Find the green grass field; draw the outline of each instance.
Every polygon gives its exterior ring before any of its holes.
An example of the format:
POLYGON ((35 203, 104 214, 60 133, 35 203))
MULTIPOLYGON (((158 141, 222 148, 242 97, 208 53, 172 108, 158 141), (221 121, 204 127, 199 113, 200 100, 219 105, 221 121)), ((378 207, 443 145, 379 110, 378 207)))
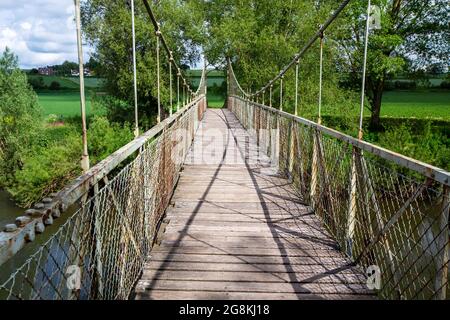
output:
MULTIPOLYGON (((68 77, 52 76, 32 75, 28 75, 28 78, 31 79, 42 78, 45 85, 49 87, 51 83, 55 81, 60 83, 61 89, 75 90, 79 90, 79 77, 68 77)), ((87 77, 84 79, 85 83, 85 87, 89 89, 97 89, 102 87, 104 83, 104 80, 100 78, 91 77, 87 77)))
POLYGON ((385 93, 383 101, 382 112, 382 117, 403 118, 438 119, 441 120, 450 120, 450 91, 391 91, 385 93))
MULTIPOLYGON (((80 108, 80 96, 78 92, 72 91, 67 92, 61 91, 57 91, 53 92, 42 92, 38 93, 38 97, 40 105, 43 109, 45 115, 49 115, 53 114, 59 116, 65 117, 69 117, 80 116, 81 113, 80 108)), ((88 116, 94 114, 101 114, 99 110, 92 111, 91 97, 88 93, 86 96, 86 111, 88 116)))
MULTIPOLYGON (((391 118, 408 118, 431 119, 450 121, 450 91, 437 90, 431 91, 419 91, 389 91, 384 94, 382 110, 382 117, 391 118)), ((63 78, 62 77, 43 77, 44 81, 49 84, 56 79, 64 86, 71 86, 71 90, 50 91, 38 92, 39 101, 46 115, 54 114, 60 116, 66 117, 77 116, 80 114, 80 106, 78 88, 78 79, 74 78, 63 78)), ((212 94, 210 90, 208 94, 208 103, 210 108, 221 108, 224 104, 224 97, 212 94)), ((88 89, 97 88, 103 83, 103 79, 87 78, 86 85, 88 89)), ((92 114, 91 98, 88 90, 86 99, 88 115, 92 114)), ((355 116, 358 109, 355 106, 355 116)), ((96 113, 102 113, 99 111, 93 111, 96 113)), ((367 110, 365 116, 369 116, 367 110)), ((323 112, 326 114, 326 107, 323 112)))
POLYGON ((224 106, 225 100, 223 96, 217 95, 210 93, 208 93, 207 97, 208 103, 208 107, 211 108, 221 108, 224 106))
MULTIPOLYGON (((64 118, 78 116, 80 115, 80 96, 78 92, 74 91, 48 91, 44 92, 39 92, 38 95, 39 102, 46 116, 53 114, 64 118)), ((225 100, 222 96, 215 95, 210 93, 208 95, 208 106, 211 108, 222 108, 225 100)), ((86 99, 86 105, 87 115, 98 114, 102 114, 101 110, 92 110, 91 96, 87 92, 86 99)))

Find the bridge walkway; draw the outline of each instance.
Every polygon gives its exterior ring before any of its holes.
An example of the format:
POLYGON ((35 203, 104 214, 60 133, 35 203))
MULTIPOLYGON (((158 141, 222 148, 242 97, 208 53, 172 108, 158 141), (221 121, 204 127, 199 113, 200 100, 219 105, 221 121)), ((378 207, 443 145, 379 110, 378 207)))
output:
POLYGON ((288 181, 278 175, 269 158, 260 152, 256 142, 241 125, 235 116, 228 110, 213 110, 209 109, 196 136, 174 195, 172 205, 167 212, 165 232, 159 245, 154 248, 146 263, 142 277, 135 289, 136 299, 304 299, 371 299, 374 295, 367 289, 365 277, 337 248, 337 244, 326 231, 308 206, 301 202, 288 181))

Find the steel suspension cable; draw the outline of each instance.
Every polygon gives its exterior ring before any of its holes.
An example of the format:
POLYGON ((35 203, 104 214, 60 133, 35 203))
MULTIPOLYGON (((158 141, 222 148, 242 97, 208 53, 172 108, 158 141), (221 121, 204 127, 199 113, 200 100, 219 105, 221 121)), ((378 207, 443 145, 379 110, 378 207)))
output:
POLYGON ((273 89, 273 85, 271 85, 270 88, 270 99, 269 106, 272 107, 272 97, 273 91, 272 93, 273 89))
POLYGON ((82 125, 82 141, 83 147, 81 165, 83 172, 86 173, 90 168, 90 163, 88 151, 87 131, 86 114, 85 90, 84 81, 84 66, 83 57, 82 42, 81 19, 80 4, 80 0, 74 0, 76 20, 77 43, 78 55, 79 69, 80 91, 80 97, 82 125))
POLYGON ((320 76, 319 83, 319 98, 318 117, 318 123, 321 124, 322 120, 322 103, 323 75, 323 46, 324 40, 323 33, 320 38, 320 67, 319 78, 320 76))
POLYGON ((172 52, 170 52, 169 65, 169 74, 170 98, 170 116, 172 116, 173 112, 173 96, 172 71, 172 67, 173 57, 172 52))
MULTIPOLYGON (((171 52, 172 52, 169 48, 165 39, 165 38, 160 29, 160 25, 156 18, 152 9, 148 1, 149 0, 143 0, 144 5, 152 23, 156 32, 158 33, 159 31, 159 37, 157 37, 159 42, 158 45, 163 47, 166 52, 166 53, 170 60, 171 52)), ((181 69, 177 64, 174 59, 170 62, 176 71, 177 69, 178 71, 179 76, 183 81, 185 85, 186 86, 187 79, 181 74, 181 69)), ((189 89, 189 93, 193 91, 189 89)))
POLYGON ((298 91, 299 81, 299 64, 300 62, 301 61, 297 60, 296 64, 295 79, 296 77, 295 84, 295 115, 298 116, 298 109, 299 95, 298 91))
POLYGON ((180 75, 180 71, 178 68, 177 73, 177 113, 180 109, 180 79, 181 73, 180 75))
POLYGON ((321 36, 328 28, 339 16, 349 3, 352 0, 344 0, 340 5, 316 33, 314 36, 312 36, 305 46, 301 50, 298 54, 296 54, 290 63, 286 65, 284 69, 274 78, 270 81, 260 90, 252 94, 244 92, 246 96, 250 96, 257 95, 266 90, 278 80, 287 73, 288 70, 294 65, 295 65, 298 60, 303 57, 306 52, 310 49, 317 39, 319 39, 321 36))
POLYGON ((283 111, 283 82, 284 76, 280 78, 280 111, 283 111))
POLYGON ((361 141, 363 138, 363 122, 364 112, 365 92, 366 76, 367 60, 368 42, 370 26, 370 18, 371 4, 371 0, 368 0, 367 19, 366 23, 365 38, 364 55, 363 66, 362 87, 361 98, 360 115, 359 132, 358 137, 361 141))
POLYGON ((134 0, 131 0, 131 9, 132 31, 132 39, 133 61, 133 71, 134 93, 135 115, 135 137, 139 137, 139 126, 138 105, 137 80, 136 54, 136 46, 135 25, 135 17, 134 0))
POLYGON ((156 32, 157 40, 156 50, 157 52, 157 97, 158 113, 157 122, 160 123, 161 121, 161 105, 160 86, 160 37, 161 33, 159 29, 159 25, 158 23, 158 28, 156 32))

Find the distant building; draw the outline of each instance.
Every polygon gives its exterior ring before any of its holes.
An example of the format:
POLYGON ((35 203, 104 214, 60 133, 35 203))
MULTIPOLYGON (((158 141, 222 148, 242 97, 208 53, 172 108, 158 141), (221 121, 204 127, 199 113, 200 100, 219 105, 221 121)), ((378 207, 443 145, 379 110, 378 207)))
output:
POLYGON ((91 70, 88 68, 84 68, 84 74, 86 77, 90 77, 91 75, 91 70))
POLYGON ((54 69, 52 67, 46 66, 48 67, 43 67, 38 69, 38 73, 41 75, 49 76, 54 75, 54 69))
MULTIPOLYGON (((84 76, 89 77, 91 76, 91 72, 89 68, 85 68, 84 71, 84 76)), ((76 77, 77 77, 81 74, 79 74, 79 70, 71 70, 71 76, 76 77)))

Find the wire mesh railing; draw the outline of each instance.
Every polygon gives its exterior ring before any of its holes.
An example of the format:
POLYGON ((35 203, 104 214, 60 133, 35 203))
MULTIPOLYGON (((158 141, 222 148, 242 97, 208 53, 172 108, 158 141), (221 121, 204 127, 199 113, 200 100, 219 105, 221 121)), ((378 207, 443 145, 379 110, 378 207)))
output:
POLYGON ((310 121, 249 100, 244 96, 238 96, 239 88, 233 74, 230 70, 228 107, 256 138, 263 152, 267 153, 278 167, 280 173, 290 178, 300 197, 314 209, 316 214, 339 244, 341 249, 357 264, 369 270, 379 272, 381 282, 378 287, 380 296, 387 299, 448 299, 450 295, 448 283, 449 241, 449 209, 450 173, 364 142, 310 121))
MULTIPOLYGON (((125 147, 95 167, 86 175, 67 188, 72 195, 68 194, 65 200, 81 196, 81 204, 78 210, 68 218, 55 234, 10 275, 6 282, 0 285, 0 299, 43 299, 47 300, 60 299, 127 299, 142 271, 143 265, 155 239, 159 223, 168 205, 177 181, 182 166, 206 107, 205 89, 200 87, 197 97, 183 109, 125 147), (125 164, 129 163, 109 181, 108 175, 125 164), (90 185, 86 193, 80 194, 81 186, 90 185)), ((201 86, 205 86, 205 77, 203 77, 201 86)))

